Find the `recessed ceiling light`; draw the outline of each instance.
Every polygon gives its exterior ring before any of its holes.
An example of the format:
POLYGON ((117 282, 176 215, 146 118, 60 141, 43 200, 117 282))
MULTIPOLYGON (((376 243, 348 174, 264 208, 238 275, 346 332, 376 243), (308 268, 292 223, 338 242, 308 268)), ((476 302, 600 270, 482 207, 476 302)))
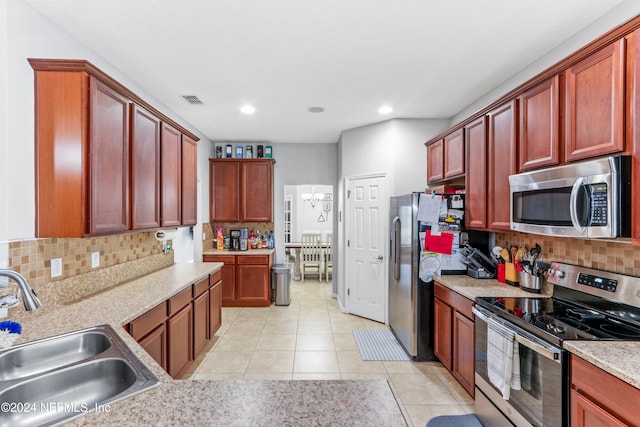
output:
POLYGON ((308 111, 312 113, 321 113, 325 111, 325 110, 323 107, 316 106, 308 108, 308 111))
POLYGON ((247 105, 243 105, 240 109, 241 112, 245 114, 251 114, 255 113, 256 109, 252 105, 246 104, 247 105))
POLYGON ((393 110, 390 106, 386 105, 382 105, 378 110, 378 113, 381 114, 388 114, 392 112, 393 110))

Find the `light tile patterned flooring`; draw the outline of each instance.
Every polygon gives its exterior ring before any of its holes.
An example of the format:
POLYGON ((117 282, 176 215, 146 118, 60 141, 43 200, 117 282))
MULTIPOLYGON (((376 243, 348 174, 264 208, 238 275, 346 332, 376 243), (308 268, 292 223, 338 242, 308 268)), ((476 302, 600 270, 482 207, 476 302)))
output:
POLYGON ((306 279, 304 283, 291 280, 291 305, 262 308, 222 308, 222 326, 206 352, 202 354, 185 377, 193 379, 224 380, 258 380, 385 379, 389 381, 409 426, 423 426, 433 416, 473 413, 473 400, 439 362, 420 362, 362 361, 352 331, 356 329, 388 328, 386 325, 341 312, 336 299, 332 298, 332 284, 306 279))

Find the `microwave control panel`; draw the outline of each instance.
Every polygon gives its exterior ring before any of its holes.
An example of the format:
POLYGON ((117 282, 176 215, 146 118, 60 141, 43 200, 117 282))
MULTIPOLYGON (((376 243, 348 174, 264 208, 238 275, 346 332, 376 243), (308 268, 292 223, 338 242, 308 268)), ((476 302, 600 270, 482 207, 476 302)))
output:
POLYGON ((593 184, 589 186, 590 188, 591 210, 590 226, 606 226, 608 222, 607 213, 608 209, 607 198, 608 191, 606 182, 599 184, 593 184))

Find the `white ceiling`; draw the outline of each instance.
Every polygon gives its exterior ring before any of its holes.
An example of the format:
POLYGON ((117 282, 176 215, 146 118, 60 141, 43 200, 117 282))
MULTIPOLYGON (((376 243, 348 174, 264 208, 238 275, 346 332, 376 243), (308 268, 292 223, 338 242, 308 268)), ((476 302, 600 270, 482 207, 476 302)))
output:
POLYGON ((598 18, 623 0, 316 0, 25 0, 92 49, 212 140, 257 140, 275 142, 337 142, 340 131, 392 118, 449 118, 598 18), (181 98, 185 94, 198 96, 205 104, 193 107, 181 98), (239 107, 248 102, 258 109, 251 117, 240 113, 239 107), (395 110, 387 116, 378 115, 377 108, 387 103, 395 110), (319 105, 326 111, 316 115, 306 110, 319 105))

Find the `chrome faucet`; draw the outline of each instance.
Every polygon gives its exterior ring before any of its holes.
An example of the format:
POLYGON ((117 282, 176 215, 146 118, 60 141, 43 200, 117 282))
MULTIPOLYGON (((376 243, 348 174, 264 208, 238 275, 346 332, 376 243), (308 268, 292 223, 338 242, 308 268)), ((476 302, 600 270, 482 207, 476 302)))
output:
POLYGON ((15 280, 19 287, 21 291, 24 306, 27 311, 31 311, 36 309, 42 307, 42 304, 38 298, 35 292, 28 283, 26 279, 19 273, 9 269, 0 269, 0 276, 7 277, 15 280))

